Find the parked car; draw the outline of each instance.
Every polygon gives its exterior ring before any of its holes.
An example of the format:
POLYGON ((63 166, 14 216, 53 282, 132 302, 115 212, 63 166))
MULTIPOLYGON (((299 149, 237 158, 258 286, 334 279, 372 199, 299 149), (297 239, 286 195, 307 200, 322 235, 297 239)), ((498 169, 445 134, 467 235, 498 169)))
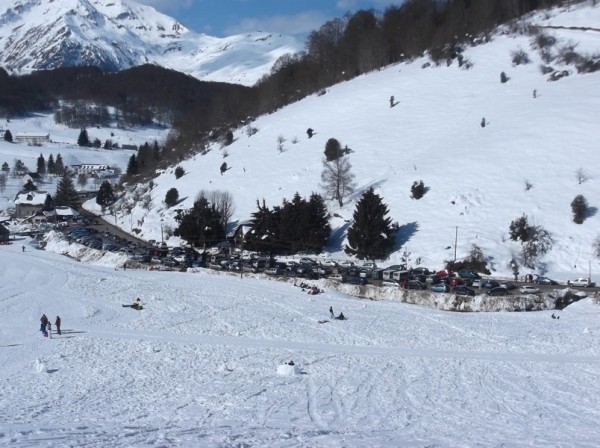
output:
POLYGON ((388 279, 390 280, 383 280, 382 282, 382 286, 394 287, 398 287, 400 286, 398 282, 394 280, 388 279))
POLYGON ((449 281, 449 285, 452 286, 457 286, 462 285, 465 283, 462 278, 458 277, 451 277, 449 281))
POLYGON ((558 282, 555 281, 547 277, 543 276, 538 276, 534 279, 534 283, 538 284, 547 285, 558 285, 558 282))
POLYGON ((476 272, 467 270, 461 270, 458 272, 458 276, 464 279, 469 279, 473 280, 482 278, 476 272))
POLYGON ((508 294, 508 290, 505 288, 500 286, 491 289, 487 291, 487 295, 492 296, 504 296, 508 294))
POLYGON ((513 282, 509 281, 505 281, 500 283, 500 287, 503 287, 510 291, 511 290, 516 289, 516 285, 513 282))
POLYGON ((450 292, 450 288, 447 284, 443 283, 439 283, 439 284, 434 285, 431 287, 431 291, 435 292, 439 292, 444 293, 450 292))
POLYGON ((466 286, 463 285, 457 286, 452 289, 452 292, 458 295, 476 296, 475 295, 475 291, 472 289, 466 286))
POLYGON ((589 278, 576 278, 578 279, 566 281, 568 286, 583 287, 591 287, 596 285, 592 282, 591 282, 589 278))
POLYGON ((331 274, 333 275, 329 275, 328 278, 330 280, 342 282, 345 282, 346 279, 345 278, 342 274, 331 274))
POLYGON ((266 268, 265 273, 268 275, 281 275, 281 271, 279 268, 275 267, 267 269, 266 268))
POLYGON ((498 281, 487 279, 489 280, 484 280, 483 284, 482 282, 482 287, 486 289, 491 289, 499 287, 500 285, 498 281))
POLYGON ((520 288, 520 292, 523 294, 536 294, 540 292, 539 288, 533 286, 525 285, 520 288))
POLYGON ((420 275, 427 276, 431 274, 431 272, 428 268, 422 267, 418 267, 411 270, 411 273, 416 276, 422 276, 420 275))
POLYGON ((406 283, 406 289, 423 290, 427 289, 427 288, 426 284, 421 282, 417 280, 408 280, 406 283))

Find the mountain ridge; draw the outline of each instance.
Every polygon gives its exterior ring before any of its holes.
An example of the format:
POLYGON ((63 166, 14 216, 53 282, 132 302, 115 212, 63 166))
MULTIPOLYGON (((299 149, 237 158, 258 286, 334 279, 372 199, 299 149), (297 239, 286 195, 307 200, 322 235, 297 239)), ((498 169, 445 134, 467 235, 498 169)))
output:
POLYGON ((117 71, 143 64, 153 64, 176 70, 202 80, 252 85, 268 72, 279 57, 288 53, 294 53, 302 49, 302 45, 293 37, 269 33, 257 32, 220 38, 195 33, 176 20, 158 12, 152 7, 139 4, 130 0, 63 0, 59 3, 51 0, 20 0, 0 13, 0 65, 12 74, 26 74, 33 71, 80 65, 92 65, 108 71, 117 71))

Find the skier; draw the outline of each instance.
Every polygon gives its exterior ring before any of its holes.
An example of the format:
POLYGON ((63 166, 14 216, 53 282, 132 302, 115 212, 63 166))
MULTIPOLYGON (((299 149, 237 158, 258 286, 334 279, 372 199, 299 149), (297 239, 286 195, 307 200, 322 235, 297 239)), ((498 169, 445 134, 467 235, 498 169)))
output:
POLYGON ((48 319, 46 315, 44 313, 40 320, 41 324, 40 327, 40 331, 45 335, 43 336, 47 336, 46 329, 48 323, 48 319))
POLYGON ((331 305, 329 310, 331 318, 335 319, 335 314, 334 314, 332 306, 331 305))
POLYGON ((51 323, 48 319, 47 326, 47 331, 46 335, 50 340, 51 338, 51 323))
POLYGON ((55 322, 56 330, 58 335, 61 335, 61 320, 60 316, 57 316, 55 322))

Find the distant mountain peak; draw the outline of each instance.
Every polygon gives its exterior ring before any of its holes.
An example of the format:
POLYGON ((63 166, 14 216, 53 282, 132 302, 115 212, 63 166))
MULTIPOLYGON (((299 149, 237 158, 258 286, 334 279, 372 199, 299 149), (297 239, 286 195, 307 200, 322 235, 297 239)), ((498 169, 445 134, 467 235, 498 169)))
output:
POLYGON ((95 66, 108 71, 117 71, 143 64, 150 63, 183 72, 200 79, 251 85, 268 72, 279 56, 300 51, 303 45, 292 37, 266 33, 257 33, 219 38, 193 32, 176 20, 157 11, 153 8, 128 0, 19 0, 0 12, 0 65, 10 73, 23 74, 38 70, 80 65, 95 66))

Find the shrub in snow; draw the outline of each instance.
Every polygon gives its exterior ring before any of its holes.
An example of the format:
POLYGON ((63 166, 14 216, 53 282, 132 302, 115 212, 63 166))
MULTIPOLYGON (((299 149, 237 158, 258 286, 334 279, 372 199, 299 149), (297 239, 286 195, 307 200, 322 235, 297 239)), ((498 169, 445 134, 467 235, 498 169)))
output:
POLYGON ((524 187, 525 191, 529 191, 533 188, 533 184, 528 180, 526 179, 524 182, 524 187))
POLYGON ((505 72, 501 72, 500 78, 501 82, 501 83, 505 83, 510 79, 506 74, 505 72))
POLYGON ((521 49, 516 51, 515 51, 511 54, 512 58, 512 64, 518 66, 516 65, 528 64, 530 61, 529 57, 527 53, 521 49))
POLYGON ((183 167, 179 166, 175 169, 174 173, 177 180, 178 179, 182 177, 185 173, 185 171, 183 167))
POLYGON ((312 128, 308 128, 306 132, 308 136, 309 139, 313 137, 314 133, 314 130, 312 128))
POLYGON ((514 220, 510 223, 509 230, 510 240, 516 241, 527 242, 531 237, 530 233, 531 227, 528 222, 528 219, 526 215, 521 216, 521 217, 514 220))
POLYGON ((277 148, 280 153, 282 153, 284 149, 284 145, 283 145, 286 140, 282 135, 279 135, 277 139, 277 148))
POLYGON ((248 137, 250 137, 254 135, 258 132, 258 129, 249 125, 246 128, 246 133, 248 137))
POLYGON ((535 269, 538 259, 545 254, 551 249, 553 243, 551 235, 547 230, 540 226, 533 226, 529 228, 530 239, 523 243, 522 250, 523 264, 530 269, 535 269))
POLYGON ((580 54, 575 51, 576 44, 571 44, 563 46, 559 49, 558 54, 558 59, 560 63, 567 65, 573 65, 583 60, 583 58, 580 54))
POLYGON ((411 196, 412 198, 417 200, 422 198, 426 192, 426 188, 422 180, 418 180, 420 181, 415 181, 411 187, 411 196))
POLYGON ((554 72, 554 68, 553 67, 544 65, 540 65, 540 72, 544 75, 554 72))
POLYGON ((582 224, 587 214, 588 210, 588 205, 587 201, 583 195, 577 195, 571 203, 571 207, 573 215, 573 222, 578 224, 582 224))
POLYGON ((339 158, 342 154, 341 144, 338 140, 334 138, 330 138, 326 143, 324 152, 327 162, 331 162, 339 158))
POLYGON ((536 34, 532 43, 532 46, 540 50, 547 50, 554 46, 558 40, 553 36, 542 31, 541 31, 536 34))
POLYGON ((223 162, 223 163, 220 168, 220 171, 221 175, 228 170, 228 167, 226 162, 223 162))
POLYGON ((165 196, 165 201, 164 199, 165 204, 169 207, 176 205, 179 199, 179 194, 177 189, 176 188, 172 188, 167 191, 167 192, 165 196))

